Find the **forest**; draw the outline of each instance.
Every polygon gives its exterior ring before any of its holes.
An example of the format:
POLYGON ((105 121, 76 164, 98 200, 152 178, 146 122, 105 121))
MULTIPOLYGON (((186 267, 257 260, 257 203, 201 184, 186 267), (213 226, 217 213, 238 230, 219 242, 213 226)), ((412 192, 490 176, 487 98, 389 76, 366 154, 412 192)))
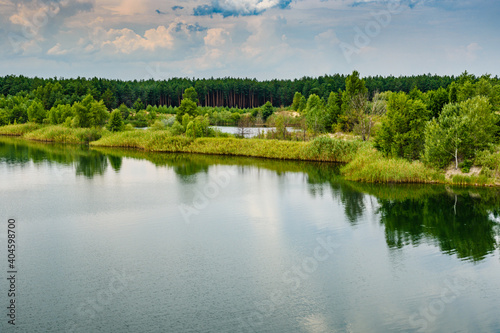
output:
MULTIPOLYGON (((345 90, 346 75, 335 74, 322 76, 317 78, 308 77, 292 80, 257 81, 256 79, 221 78, 202 79, 176 78, 160 81, 151 80, 131 81, 112 80, 100 78, 76 78, 72 79, 56 78, 30 78, 23 76, 8 76, 0 77, 0 94, 14 96, 22 92, 27 93, 37 91, 37 96, 42 100, 46 109, 50 109, 58 99, 60 104, 72 104, 76 101, 81 101, 85 95, 90 94, 97 100, 103 100, 108 109, 116 108, 123 103, 130 108, 137 99, 141 99, 145 106, 180 106, 183 92, 190 87, 194 87, 199 97, 200 106, 239 108, 252 108, 260 106, 269 101, 274 107, 287 106, 292 104, 294 93, 299 92, 307 98, 311 93, 327 99, 331 91, 345 90)), ((365 78, 365 84, 370 94, 376 91, 410 92, 415 86, 424 92, 448 87, 456 78, 452 76, 440 76, 428 74, 416 76, 385 77, 379 76, 365 78)), ((498 82, 499 78, 493 79, 498 82)))

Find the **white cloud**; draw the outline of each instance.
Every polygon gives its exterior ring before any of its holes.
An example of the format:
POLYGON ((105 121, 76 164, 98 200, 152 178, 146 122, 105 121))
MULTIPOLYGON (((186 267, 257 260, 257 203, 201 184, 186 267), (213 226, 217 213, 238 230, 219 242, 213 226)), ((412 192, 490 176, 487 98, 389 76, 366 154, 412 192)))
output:
POLYGON ((56 44, 56 45, 47 51, 47 54, 50 55, 64 55, 68 53, 68 50, 65 50, 61 48, 61 44, 59 43, 56 44))
POLYGON ((212 28, 207 31, 207 35, 204 38, 205 45, 213 47, 219 47, 223 46, 230 37, 230 36, 229 32, 222 28, 212 28))

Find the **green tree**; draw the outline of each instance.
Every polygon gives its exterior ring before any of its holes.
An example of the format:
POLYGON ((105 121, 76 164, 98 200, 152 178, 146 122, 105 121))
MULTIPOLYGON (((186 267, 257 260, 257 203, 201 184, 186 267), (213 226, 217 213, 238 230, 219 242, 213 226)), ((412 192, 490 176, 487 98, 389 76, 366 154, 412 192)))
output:
POLYGON ((116 100, 116 99, 112 91, 108 88, 102 95, 101 98, 108 109, 109 110, 110 110, 115 106, 116 100))
POLYGON ((430 116, 432 117, 436 117, 437 118, 445 105, 449 103, 449 93, 442 87, 435 91, 430 91, 427 93, 428 97, 428 103, 427 105, 430 112, 430 116))
POLYGON ((142 102, 140 98, 139 98, 134 102, 133 107, 134 108, 136 112, 143 110, 144 110, 144 104, 142 102))
POLYGON ((109 117, 109 113, 103 101, 101 99, 99 102, 95 101, 92 102, 90 107, 91 121, 91 126, 98 127, 102 127, 105 123, 106 121, 109 117))
POLYGON ((327 119, 327 115, 325 109, 324 101, 316 94, 311 94, 308 99, 307 104, 305 111, 305 115, 307 126, 315 133, 324 132, 327 119))
POLYGON ((80 102, 75 102, 72 107, 74 112, 75 116, 74 122, 77 127, 91 127, 92 123, 92 115, 90 109, 91 105, 94 100, 92 96, 89 94, 80 102))
POLYGON ((271 102, 267 101, 262 107, 262 116, 264 123, 274 112, 274 108, 271 103, 271 102))
POLYGON ((325 125, 326 129, 331 130, 332 130, 332 126, 336 124, 341 111, 339 106, 338 99, 338 94, 332 91, 329 95, 326 107, 326 116, 325 125))
POLYGON ((458 102, 458 84, 457 86, 456 82, 452 82, 449 87, 449 103, 454 103, 458 102))
POLYGON ((459 160, 470 159, 474 159, 478 152, 488 147, 488 145, 494 142, 494 136, 497 130, 496 122, 496 118, 489 100, 483 96, 478 96, 460 103, 450 104, 445 106, 440 116, 427 125, 425 133, 425 142, 424 161, 428 164, 438 167, 446 167, 453 158, 455 164, 455 168, 458 169, 459 160))
POLYGON ((194 138, 196 137, 195 126, 194 121, 189 121, 189 122, 186 127, 186 136, 189 137, 194 138))
POLYGON ((114 132, 120 131, 122 130, 124 125, 123 121, 122 114, 119 109, 115 109, 111 114, 110 118, 108 122, 108 126, 107 126, 109 131, 114 132))
POLYGON ((176 118, 181 124, 182 122, 183 116, 187 114, 188 115, 192 117, 194 117, 198 112, 198 107, 196 103, 190 99, 186 98, 181 101, 181 104, 177 110, 176 118))
POLYGON ((195 89, 196 88, 190 87, 186 89, 183 94, 183 99, 187 99, 193 101, 197 106, 199 102, 198 98, 198 95, 195 89))
POLYGON ((382 121, 382 126, 376 138, 376 147, 383 152, 386 156, 401 157, 411 160, 418 159, 424 147, 424 132, 426 123, 429 118, 429 113, 424 103, 420 100, 411 100, 404 92, 390 94, 387 106, 387 112, 382 121))
POLYGON ((80 102, 75 102, 72 108, 75 115, 74 122, 75 126, 88 128, 91 127, 102 127, 109 116, 107 109, 102 100, 98 102, 89 94, 80 102))
POLYGON ((46 111, 43 105, 40 101, 36 100, 31 103, 27 110, 28 116, 29 121, 32 122, 41 124, 45 118, 46 116, 46 111))
POLYGON ((353 73, 346 78, 345 82, 346 88, 342 94, 342 98, 341 115, 344 117, 341 117, 342 126, 344 129, 349 131, 353 129, 355 123, 352 122, 353 118, 349 117, 349 113, 356 112, 356 110, 352 110, 353 107, 352 102, 356 100, 359 100, 359 96, 367 96, 368 90, 365 85, 365 81, 359 78, 359 72, 353 70, 353 73))
POLYGON ((128 107, 123 103, 118 107, 118 109, 122 115, 122 119, 124 119, 124 120, 128 118, 130 114, 130 111, 128 107))
POLYGON ((299 104, 297 111, 300 112, 304 111, 307 105, 307 101, 305 97, 306 96, 301 96, 299 104))
POLYGON ((59 104, 59 105, 52 107, 49 111, 47 117, 48 118, 50 123, 55 125, 58 124, 64 123, 68 117, 72 118, 74 115, 72 107, 68 104, 59 104))
POLYGON ((303 97, 301 93, 299 92, 295 92, 293 99, 293 101, 291 107, 292 110, 297 111, 299 110, 300 102, 302 97, 303 97))

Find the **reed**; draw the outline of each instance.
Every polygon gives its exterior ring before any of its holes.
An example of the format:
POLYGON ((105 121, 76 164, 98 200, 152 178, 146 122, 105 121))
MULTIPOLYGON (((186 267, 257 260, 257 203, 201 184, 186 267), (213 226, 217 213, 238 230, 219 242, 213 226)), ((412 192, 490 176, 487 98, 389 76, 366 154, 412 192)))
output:
POLYGON ((370 147, 365 147, 359 151, 355 158, 349 163, 341 168, 341 174, 345 176, 348 180, 376 183, 430 183, 445 182, 444 175, 433 169, 427 167, 422 163, 418 161, 410 162, 404 159, 396 158, 385 158, 381 153, 370 147))
POLYGON ((50 126, 42 127, 24 135, 23 137, 29 140, 47 142, 72 143, 84 143, 92 141, 100 138, 102 134, 102 130, 87 128, 71 128, 60 126, 54 125, 56 126, 50 126))
POLYGON ((24 124, 16 124, 12 125, 0 126, 0 135, 9 136, 22 136, 27 133, 34 131, 40 128, 42 126, 41 125, 33 123, 26 123, 24 124))

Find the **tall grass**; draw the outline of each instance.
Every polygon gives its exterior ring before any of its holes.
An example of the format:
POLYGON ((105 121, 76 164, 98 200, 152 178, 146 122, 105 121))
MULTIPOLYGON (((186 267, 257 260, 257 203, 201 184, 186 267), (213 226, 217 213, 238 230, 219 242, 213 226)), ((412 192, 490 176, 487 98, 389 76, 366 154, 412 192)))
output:
POLYGON ((193 139, 180 136, 172 136, 166 131, 145 131, 141 132, 127 132, 107 135, 98 141, 92 143, 93 146, 102 147, 129 147, 140 148, 148 151, 165 152, 178 152, 242 156, 270 158, 286 160, 308 160, 317 161, 348 162, 354 157, 356 152, 363 143, 359 141, 347 141, 325 138, 316 139, 309 143, 289 141, 249 139, 221 138, 203 138, 193 139))
POLYGON ((99 139, 102 135, 100 130, 88 128, 71 128, 60 126, 46 126, 38 129, 32 132, 28 133, 23 136, 25 139, 37 141, 48 142, 71 143, 81 143, 88 142, 99 139))
POLYGON ((489 178, 485 175, 473 176, 458 175, 454 175, 452 179, 452 183, 458 185, 467 185, 482 186, 492 184, 494 183, 493 179, 489 178))
POLYGON ((361 147, 365 147, 369 145, 369 143, 358 140, 350 140, 334 139, 326 137, 317 137, 306 146, 306 154, 312 157, 316 160, 325 161, 348 162, 354 159, 358 151, 361 147))
POLYGON ((341 168, 341 174, 345 176, 348 180, 368 182, 385 183, 426 183, 445 182, 444 176, 437 171, 429 168, 419 161, 410 162, 406 160, 398 158, 385 158, 381 153, 370 147, 365 147, 359 151, 355 158, 349 163, 341 168))
POLYGON ((41 125, 33 123, 26 123, 24 124, 18 124, 12 125, 0 126, 0 135, 11 136, 22 136, 27 133, 34 131, 40 128, 42 126, 41 125))

